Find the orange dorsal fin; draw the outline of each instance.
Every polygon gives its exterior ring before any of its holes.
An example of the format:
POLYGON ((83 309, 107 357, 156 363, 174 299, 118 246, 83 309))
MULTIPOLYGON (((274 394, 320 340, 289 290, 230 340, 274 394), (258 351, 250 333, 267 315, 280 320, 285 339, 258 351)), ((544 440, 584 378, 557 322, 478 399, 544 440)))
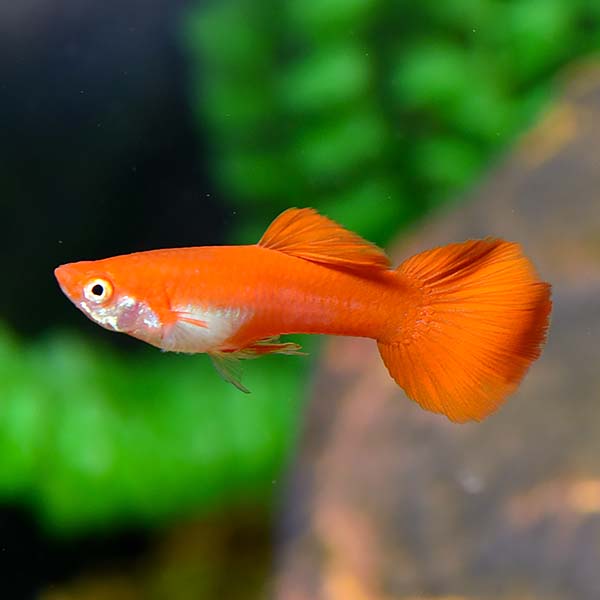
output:
POLYGON ((391 266, 389 260, 383 250, 328 218, 319 214, 313 208, 290 208, 282 213, 274 220, 258 243, 259 246, 281 252, 314 262, 356 270, 387 269, 391 266))
POLYGON ((379 349, 390 374, 412 399, 428 410, 444 414, 454 421, 481 420, 497 409, 504 399, 516 389, 530 366, 539 356, 546 336, 551 308, 550 286, 538 277, 531 263, 523 254, 519 245, 498 239, 486 239, 448 245, 421 253, 405 261, 398 269, 399 275, 414 289, 414 296, 408 308, 404 308, 389 339, 379 341, 379 349))

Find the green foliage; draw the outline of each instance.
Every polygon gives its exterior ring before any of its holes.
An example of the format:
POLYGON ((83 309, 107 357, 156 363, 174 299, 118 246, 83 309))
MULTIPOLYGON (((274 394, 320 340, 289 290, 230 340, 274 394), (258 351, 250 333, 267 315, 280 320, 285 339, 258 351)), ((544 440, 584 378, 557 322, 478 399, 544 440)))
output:
POLYGON ((307 59, 294 66, 282 79, 281 94, 282 106, 292 113, 307 113, 342 108, 349 101, 355 102, 366 95, 368 90, 370 74, 369 62, 365 54, 353 45, 338 45, 310 55, 307 59))
POLYGON ((473 182, 497 154, 529 125, 552 96, 552 77, 562 64, 600 46, 600 12, 596 3, 582 0, 436 0, 387 2, 383 0, 292 0, 286 1, 226 0, 196 4, 185 21, 185 38, 190 57, 194 108, 203 132, 209 126, 218 182, 234 207, 243 208, 243 225, 236 238, 259 231, 279 211, 291 205, 312 205, 381 242, 432 207, 447 200, 473 182))
POLYGON ((248 364, 245 381, 253 393, 247 396, 220 379, 206 357, 169 355, 151 351, 134 361, 100 348, 94 349, 76 337, 57 334, 26 349, 2 329, 0 333, 0 429, 0 496, 5 499, 26 497, 50 529, 66 531, 119 522, 155 522, 187 511, 208 510, 235 502, 268 500, 294 438, 301 385, 299 359, 288 357, 267 357, 261 360, 267 369, 248 364))

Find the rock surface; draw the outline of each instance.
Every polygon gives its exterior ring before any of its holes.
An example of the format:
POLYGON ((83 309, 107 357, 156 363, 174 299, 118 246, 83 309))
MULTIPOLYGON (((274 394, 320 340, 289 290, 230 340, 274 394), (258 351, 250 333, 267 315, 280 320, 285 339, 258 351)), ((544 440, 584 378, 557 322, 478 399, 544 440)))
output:
POLYGON ((576 75, 563 98, 476 191, 471 200, 434 219, 397 245, 391 254, 398 260, 433 246, 474 237, 499 236, 521 242, 544 279, 552 283, 554 307, 549 339, 541 359, 534 365, 518 392, 494 415, 481 424, 457 425, 417 407, 393 384, 379 358, 375 344, 367 340, 335 339, 328 341, 317 376, 282 521, 279 575, 275 593, 280 600, 501 599, 600 599, 600 303, 600 71, 589 68, 576 75))

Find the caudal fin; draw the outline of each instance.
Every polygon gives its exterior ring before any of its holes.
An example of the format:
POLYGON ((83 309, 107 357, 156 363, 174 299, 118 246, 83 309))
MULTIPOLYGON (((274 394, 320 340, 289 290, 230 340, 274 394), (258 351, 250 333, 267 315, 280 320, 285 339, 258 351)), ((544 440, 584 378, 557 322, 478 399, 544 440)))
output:
POLYGON ((494 411, 519 384, 531 364, 540 354, 546 336, 551 308, 550 285, 539 280, 529 259, 524 257, 518 244, 496 239, 487 239, 448 245, 419 254, 405 261, 398 269, 414 291, 414 302, 402 318, 396 340, 378 342, 382 357, 391 375, 410 397, 426 409, 444 414, 453 421, 481 420, 494 411))

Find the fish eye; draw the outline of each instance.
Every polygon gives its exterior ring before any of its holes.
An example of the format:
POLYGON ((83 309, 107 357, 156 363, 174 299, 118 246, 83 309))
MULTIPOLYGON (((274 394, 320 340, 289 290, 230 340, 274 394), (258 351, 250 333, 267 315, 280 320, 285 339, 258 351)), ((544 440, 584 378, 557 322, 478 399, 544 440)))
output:
POLYGON ((112 295, 113 288, 110 282, 104 279, 96 278, 87 283, 83 290, 85 298, 90 301, 96 303, 102 303, 108 300, 112 295))

